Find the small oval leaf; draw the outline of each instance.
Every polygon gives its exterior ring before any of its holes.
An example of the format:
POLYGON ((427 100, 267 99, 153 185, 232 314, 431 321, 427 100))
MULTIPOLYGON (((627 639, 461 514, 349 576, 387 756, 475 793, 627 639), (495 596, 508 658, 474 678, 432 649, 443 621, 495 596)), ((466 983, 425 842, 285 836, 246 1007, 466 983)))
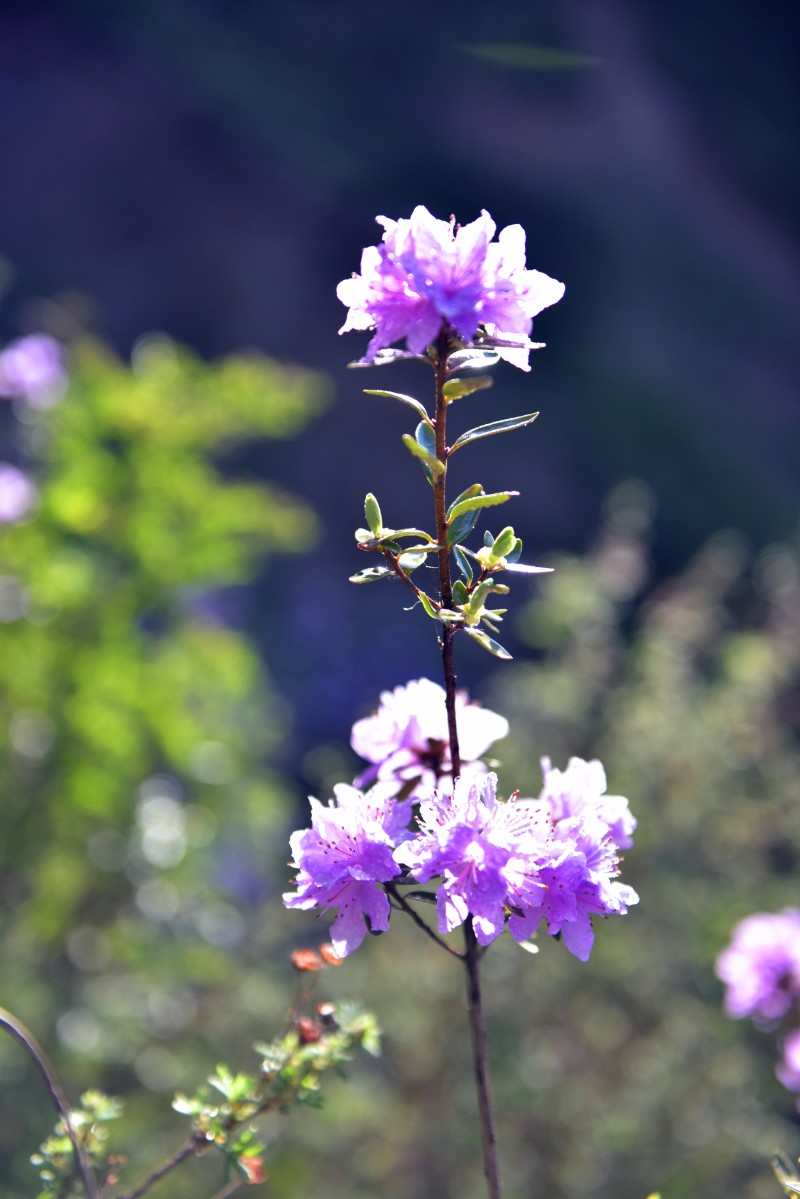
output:
POLYGON ((467 586, 472 585, 473 574, 469 559, 462 549, 458 545, 454 545, 453 550, 457 565, 466 582, 467 586))
POLYGON ((365 389, 364 394, 384 397, 389 398, 393 398, 413 408, 427 423, 431 424, 427 411, 421 402, 411 396, 401 393, 390 391, 375 389, 365 389))
POLYGON ((503 492, 477 495, 459 502, 454 505, 450 511, 449 520, 454 520, 464 512, 505 503, 509 499, 520 494, 516 491, 503 492))
POLYGON ((378 502, 374 494, 368 493, 365 499, 364 508, 366 521, 371 531, 376 537, 380 535, 383 529, 382 516, 378 502))
POLYGON ((464 512, 448 524, 447 533, 447 540, 448 548, 452 548, 467 537, 473 530, 479 518, 479 510, 464 512))
POLYGON ((402 438, 403 443, 410 452, 423 463, 433 478, 436 479, 441 475, 444 470, 444 465, 433 455, 409 434, 404 434, 402 438))
POLYGON ((464 397, 478 391, 490 388, 494 381, 492 377, 484 375, 464 378, 453 378, 443 384, 443 394, 448 403, 464 397))
POLYGON ((505 660, 511 660, 512 656, 502 645, 481 630, 475 628, 465 627, 465 631, 479 644, 490 653, 497 658, 505 660))
POLYGON ((478 426, 466 432, 459 437, 450 449, 451 454, 468 443, 491 436, 525 427, 533 423, 540 413, 536 412, 527 415, 501 420, 478 426))

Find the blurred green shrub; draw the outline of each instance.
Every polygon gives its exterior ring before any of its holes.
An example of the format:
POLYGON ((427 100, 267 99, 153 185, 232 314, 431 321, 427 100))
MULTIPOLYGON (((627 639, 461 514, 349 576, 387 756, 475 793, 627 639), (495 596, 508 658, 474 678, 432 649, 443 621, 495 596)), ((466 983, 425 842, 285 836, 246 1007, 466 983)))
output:
MULTIPOLYGON (((0 1000, 33 1026, 44 1043, 68 1051, 64 1073, 73 1094, 86 1085, 138 1090, 123 1142, 136 1144, 136 1124, 160 1112, 165 1149, 170 1148, 169 1095, 177 1085, 194 1087, 230 1047, 249 1049, 247 1018, 264 1038, 285 1015, 287 981, 282 961, 276 964, 277 985, 262 966, 281 921, 264 930, 257 904, 283 887, 288 797, 264 762, 287 728, 286 706, 269 686, 255 648, 220 619, 214 588, 245 583, 269 554, 305 552, 315 539, 316 520, 306 505, 272 485, 227 477, 224 457, 241 443, 295 436, 327 401, 324 379, 253 356, 235 356, 210 365, 162 337, 140 342, 128 368, 95 342, 73 347, 69 393, 51 412, 20 409, 20 430, 41 493, 32 519, 0 528, 0 923, 3 949, 0 1000), (179 1048, 207 1034, 213 1045, 212 1057, 179 1048)), ((53 1120, 46 1102, 15 1046, 0 1042, 0 1170, 6 1198, 32 1194, 35 1181, 26 1159, 53 1120)), ((140 1148, 142 1163, 156 1164, 159 1136, 140 1148)))

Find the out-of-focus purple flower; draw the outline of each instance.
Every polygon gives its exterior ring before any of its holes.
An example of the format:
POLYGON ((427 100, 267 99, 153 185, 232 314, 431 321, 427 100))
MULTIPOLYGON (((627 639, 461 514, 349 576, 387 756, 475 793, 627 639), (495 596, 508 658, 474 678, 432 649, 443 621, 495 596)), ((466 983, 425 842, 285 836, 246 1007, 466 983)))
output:
POLYGON ((0 395, 24 400, 33 407, 45 409, 52 407, 61 399, 66 389, 67 379, 63 347, 56 341, 45 334, 28 336, 9 343, 0 353, 0 395))
POLYGON ((325 806, 311 798, 312 828, 293 833, 289 841, 293 852, 293 865, 299 872, 296 879, 297 891, 283 894, 286 907, 304 909, 337 908, 338 914, 331 930, 331 941, 337 956, 345 957, 362 943, 368 926, 374 931, 386 931, 389 926, 389 901, 379 883, 389 881, 401 873, 392 852, 409 834, 407 828, 411 813, 411 802, 398 802, 389 796, 387 788, 380 786, 365 794, 344 783, 334 787, 335 802, 325 806))
POLYGON ((443 880, 437 894, 438 930, 447 933, 470 917, 479 943, 488 944, 504 930, 507 915, 509 930, 518 941, 527 941, 543 918, 551 935, 561 934, 566 948, 582 961, 588 960, 594 940, 591 917, 625 913, 639 899, 631 887, 615 882, 619 864, 616 849, 603 822, 593 813, 553 823, 546 805, 530 801, 497 802, 494 774, 479 782, 458 779, 452 796, 437 795, 420 805, 420 832, 397 849, 394 858, 408 868, 419 883, 441 876, 443 880))
POLYGON ((628 800, 621 796, 605 795, 607 783, 604 768, 599 760, 585 761, 576 757, 570 759, 565 772, 552 768, 550 757, 542 757, 541 762, 544 779, 544 785, 538 800, 548 803, 554 821, 560 821, 566 818, 592 813, 604 823, 615 845, 620 849, 630 848, 633 843, 632 835, 637 823, 629 809, 628 800))
MULTIPOLYGON (((436 787, 445 792, 452 792, 452 770, 444 689, 430 680, 420 679, 381 694, 381 705, 374 714, 355 723, 352 730, 351 744, 355 752, 373 764, 356 779, 356 786, 365 786, 374 780, 395 780, 410 789, 408 793, 418 798, 431 793, 436 787)), ((485 766, 477 761, 495 741, 507 736, 509 725, 503 717, 469 701, 466 691, 456 693, 456 721, 464 777, 485 774, 485 766)))
POLYGON ((0 523, 15 523, 21 520, 29 513, 36 501, 38 493, 34 485, 22 471, 10 464, 0 463, 0 523))
POLYGON ((565 286, 539 271, 525 268, 525 233, 519 224, 501 230, 497 242, 492 242, 496 227, 486 210, 473 222, 463 227, 434 218, 424 206, 417 206, 409 219, 376 218, 384 230, 382 245, 369 247, 362 252, 361 273, 339 284, 336 295, 350 310, 340 332, 375 329, 365 357, 371 362, 378 350, 404 338, 411 353, 422 354, 445 326, 453 330, 463 342, 470 343, 481 328, 498 343, 497 354, 527 371, 533 317, 562 298, 565 286))
POLYGON ((759 913, 748 916, 735 926, 730 943, 716 959, 716 974, 726 984, 725 1007, 727 1014, 734 1018, 752 1017, 758 1025, 773 1026, 796 1005, 800 1004, 800 909, 788 908, 777 914, 759 913))
MULTIPOLYGON (((783 1039, 782 1046, 783 1054, 782 1058, 777 1064, 775 1068, 776 1075, 785 1088, 794 1092, 800 1092, 800 1030, 794 1030, 783 1039)), ((797 1106, 800 1107, 800 1099, 797 1106)))

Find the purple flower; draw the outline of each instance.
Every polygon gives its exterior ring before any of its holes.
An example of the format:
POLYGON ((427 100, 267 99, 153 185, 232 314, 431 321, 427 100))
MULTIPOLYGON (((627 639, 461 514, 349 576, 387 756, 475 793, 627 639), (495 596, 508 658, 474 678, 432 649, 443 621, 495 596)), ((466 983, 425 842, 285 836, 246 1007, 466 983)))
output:
POLYGON ((542 757, 541 762, 544 779, 544 785, 538 800, 548 803, 553 820, 557 822, 570 817, 591 813, 603 822, 615 845, 621 849, 631 848, 633 842, 632 835, 637 823, 629 809, 628 800, 621 796, 610 796, 605 794, 607 782, 603 766, 598 760, 586 761, 576 757, 570 759, 565 772, 552 768, 550 757, 542 757))
MULTIPOLYGON (((372 764, 356 781, 356 786, 365 786, 375 779, 397 781, 410 789, 408 793, 417 797, 429 794, 436 787, 445 792, 452 792, 452 771, 444 688, 426 679, 420 679, 381 694, 381 705, 374 714, 355 723, 352 730, 351 744, 355 752, 372 764)), ((509 724, 502 716, 469 702, 466 690, 456 693, 456 717, 463 774, 473 776, 485 774, 485 767, 477 761, 495 741, 507 735, 509 724)))
POLYGON ((800 1002, 800 909, 788 908, 777 914, 757 913, 745 918, 735 926, 730 945, 717 957, 716 974, 726 984, 725 1009, 732 1018, 752 1017, 758 1025, 774 1025, 800 1002))
MULTIPOLYGON (((509 896, 510 909, 509 930, 516 940, 523 941, 530 937, 543 918, 550 936, 560 935, 566 948, 581 961, 588 961, 594 943, 593 916, 625 915, 629 906, 638 903, 638 895, 630 886, 617 882, 619 858, 606 824, 595 813, 587 812, 581 816, 562 819, 556 823, 543 853, 530 861, 517 863, 518 873, 509 896)), ((516 806, 527 807, 529 803, 522 801, 516 806)), ((530 805, 535 811, 539 805, 530 805)))
POLYGON ((464 343, 472 342, 480 328, 498 343, 497 354, 527 371, 533 316, 562 298, 564 285, 538 271, 525 268, 525 233, 519 224, 502 229, 496 242, 491 242, 497 227, 485 210, 478 219, 463 227, 434 218, 423 205, 416 207, 409 219, 376 218, 384 230, 382 245, 369 247, 362 252, 361 273, 339 284, 336 295, 350 310, 341 331, 375 329, 365 357, 373 361, 377 351, 405 337, 409 351, 421 355, 445 327, 453 330, 464 343))
POLYGON ((509 930, 518 942, 529 938, 543 918, 551 935, 561 934, 566 948, 581 960, 587 961, 593 944, 592 917, 623 913, 639 899, 632 888, 616 882, 618 858, 606 826, 594 813, 553 823, 546 805, 528 801, 497 802, 494 774, 480 782, 458 779, 452 796, 436 795, 420 805, 420 834, 399 847, 394 858, 407 867, 419 883, 441 876, 442 881, 437 894, 438 929, 445 934, 470 917, 479 943, 488 944, 503 931, 507 917, 509 930))
POLYGON ((386 787, 380 786, 365 794, 345 784, 335 786, 335 802, 325 806, 311 798, 312 827, 292 834, 293 867, 298 869, 297 892, 287 892, 283 897, 286 907, 302 909, 337 907, 338 914, 331 930, 331 941, 338 956, 345 957, 362 943, 368 926, 374 931, 386 931, 389 926, 389 901, 380 884, 400 874, 392 852, 409 834, 407 830, 412 804, 391 799, 386 787))
POLYGON ((23 519, 31 510, 37 499, 37 490, 25 474, 13 465, 0 462, 0 523, 16 523, 23 519))
POLYGON ((475 935, 481 944, 488 944, 502 932, 505 926, 505 905, 511 882, 516 873, 515 859, 526 859, 537 852, 544 831, 526 808, 498 802, 495 791, 496 775, 490 774, 483 780, 457 779, 452 795, 434 794, 433 798, 420 805, 420 834, 399 847, 395 854, 396 860, 409 868, 416 881, 426 882, 440 875, 443 881, 436 895, 439 932, 448 933, 471 916, 475 935))
POLYGON ((0 395, 24 400, 34 408, 51 408, 63 397, 67 382, 63 350, 60 344, 47 335, 31 335, 10 343, 0 354, 0 395))
MULTIPOLYGON (((785 1037, 782 1044, 783 1056, 775 1068, 776 1075, 785 1088, 794 1092, 800 1092, 800 1030, 794 1030, 785 1037)), ((800 1099, 797 1106, 800 1107, 800 1099)))

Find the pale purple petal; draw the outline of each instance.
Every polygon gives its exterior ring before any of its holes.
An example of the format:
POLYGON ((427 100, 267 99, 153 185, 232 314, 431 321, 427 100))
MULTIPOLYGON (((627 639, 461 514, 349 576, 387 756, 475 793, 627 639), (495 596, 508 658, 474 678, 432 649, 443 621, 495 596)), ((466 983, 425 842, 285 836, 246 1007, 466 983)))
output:
POLYGON ((381 246, 367 248, 362 254, 361 275, 340 284, 336 295, 350 310, 340 332, 372 328, 376 331, 366 353, 366 360, 373 360, 378 350, 404 338, 411 353, 422 354, 444 328, 452 329, 467 344, 482 330, 491 337, 513 343, 497 351, 500 356, 527 371, 532 317, 563 296, 564 285, 539 272, 525 268, 525 236, 520 226, 510 226, 500 232, 497 242, 491 242, 496 226, 485 210, 477 220, 460 227, 434 217, 424 206, 417 206, 409 219, 376 218, 384 231, 381 246))

